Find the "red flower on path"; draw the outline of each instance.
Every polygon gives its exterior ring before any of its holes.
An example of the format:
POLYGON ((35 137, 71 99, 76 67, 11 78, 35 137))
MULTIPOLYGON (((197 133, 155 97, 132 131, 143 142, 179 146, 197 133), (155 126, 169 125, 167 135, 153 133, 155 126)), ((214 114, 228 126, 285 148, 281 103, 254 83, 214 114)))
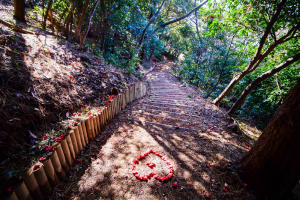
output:
POLYGON ((48 139, 48 138, 47 134, 46 136, 43 136, 44 141, 45 140, 48 139))
POLYGON ((73 78, 71 74, 69 77, 69 78, 73 78))
POLYGON ((153 167, 157 166, 153 163, 146 163, 146 165, 148 165, 152 170, 153 168, 153 167))
POLYGON ((77 114, 75 112, 71 115, 75 116, 77 114))
POLYGON ((174 187, 177 187, 178 185, 177 181, 176 183, 175 181, 173 184, 174 187))
POLYGON ((247 188, 249 187, 247 183, 244 183, 244 187, 247 188))
POLYGON ((78 162, 82 162, 82 159, 77 159, 78 162))
POLYGON ((208 192, 204 192, 204 197, 209 198, 210 198, 210 195, 212 195, 208 192))
POLYGON ((206 167, 209 168, 210 167, 207 163, 206 167))

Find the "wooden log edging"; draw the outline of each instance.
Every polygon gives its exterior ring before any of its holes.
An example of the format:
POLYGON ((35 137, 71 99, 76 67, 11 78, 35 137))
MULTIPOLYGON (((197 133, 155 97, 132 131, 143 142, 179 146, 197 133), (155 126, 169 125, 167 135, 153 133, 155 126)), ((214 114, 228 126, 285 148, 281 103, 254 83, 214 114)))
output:
POLYGON ((19 174, 23 178, 17 185, 13 187, 13 190, 4 196, 3 199, 11 200, 28 199, 39 200, 51 195, 53 188, 57 186, 61 180, 63 180, 74 163, 78 155, 83 148, 98 136, 107 123, 108 123, 131 102, 136 99, 146 96, 146 85, 140 82, 132 84, 127 88, 113 98, 108 106, 104 106, 96 116, 92 116, 77 124, 77 126, 71 128, 66 135, 61 136, 62 140, 55 142, 52 146, 54 150, 50 156, 46 158, 42 157, 43 158, 28 169, 19 174))

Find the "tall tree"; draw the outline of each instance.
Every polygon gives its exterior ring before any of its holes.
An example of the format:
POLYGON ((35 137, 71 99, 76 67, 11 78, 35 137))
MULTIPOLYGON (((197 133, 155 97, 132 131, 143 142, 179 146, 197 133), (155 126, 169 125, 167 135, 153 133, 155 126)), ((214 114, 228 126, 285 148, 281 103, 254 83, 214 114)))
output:
MULTIPOLYGON (((171 24, 175 23, 184 19, 188 17, 196 11, 198 10, 209 1, 207 0, 203 2, 198 6, 193 9, 188 13, 180 17, 164 23, 156 27, 149 36, 144 39, 145 38, 141 37, 139 43, 140 45, 134 50, 132 58, 138 53, 142 46, 148 42, 159 30, 171 24)), ((162 6, 163 5, 161 5, 160 10, 162 6)), ((160 12, 156 13, 159 14, 159 13, 160 12)))
POLYGON ((84 17, 87 11, 90 0, 87 0, 84 7, 82 11, 82 13, 79 20, 74 34, 72 38, 72 42, 73 41, 77 40, 78 36, 79 36, 81 31, 81 27, 83 22, 84 17))
POLYGON ((97 6, 100 0, 96 0, 96 1, 92 10, 89 16, 87 24, 84 35, 80 38, 80 48, 84 47, 83 46, 83 44, 89 31, 91 21, 97 6))
POLYGON ((49 0, 46 12, 44 16, 43 27, 44 30, 46 27, 46 22, 48 15, 48 13, 51 8, 53 0, 49 0))
POLYGON ((296 37, 299 37, 300 22, 299 18, 300 14, 299 12, 295 10, 299 3, 294 5, 291 1, 287 2, 289 0, 283 0, 277 5, 275 1, 275 11, 272 10, 272 3, 274 6, 274 2, 268 2, 269 5, 261 6, 261 12, 266 14, 270 19, 266 19, 264 15, 259 16, 266 23, 261 23, 266 27, 264 30, 260 40, 255 54, 252 59, 247 66, 243 71, 235 75, 227 86, 224 90, 213 102, 215 104, 219 104, 220 102, 233 88, 242 78, 256 69, 260 64, 275 48, 284 43, 296 37), (286 23, 287 19, 289 22, 286 28, 281 26, 284 23, 286 23), (286 34, 279 35, 276 33, 278 30, 286 34), (272 38, 274 43, 268 41, 272 38), (270 7, 270 9, 266 10, 266 6, 270 7), (281 36, 280 39, 276 37, 281 36), (282 31, 283 28, 286 31, 282 31), (272 11, 274 13, 271 15, 272 11))
POLYGON ((24 21, 25 23, 25 0, 14 0, 14 18, 20 21, 24 21))
POLYGON ((267 195, 271 199, 286 199, 285 195, 292 190, 295 185, 300 179, 300 164, 299 160, 300 156, 300 150, 299 146, 300 136, 299 132, 300 128, 300 81, 300 79, 278 110, 266 128, 251 149, 241 161, 238 168, 242 171, 239 174, 245 181, 248 184, 257 191, 267 195))
POLYGON ((242 93, 239 98, 234 104, 228 112, 229 115, 233 115, 237 110, 243 103, 250 92, 260 83, 270 77, 282 70, 294 63, 300 60, 300 53, 288 59, 284 62, 274 68, 273 69, 266 72, 251 82, 242 93))

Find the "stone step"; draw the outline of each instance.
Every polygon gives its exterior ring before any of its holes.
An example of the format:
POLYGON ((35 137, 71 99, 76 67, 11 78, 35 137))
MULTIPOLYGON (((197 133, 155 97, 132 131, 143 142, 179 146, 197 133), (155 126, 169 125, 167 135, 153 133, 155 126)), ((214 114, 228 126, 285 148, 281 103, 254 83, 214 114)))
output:
POLYGON ((185 107, 193 107, 197 105, 196 103, 191 103, 187 102, 183 103, 176 103, 169 101, 156 101, 148 100, 147 103, 158 104, 164 104, 162 105, 167 106, 171 105, 170 106, 185 107))
POLYGON ((139 120, 146 121, 148 121, 158 123, 175 126, 187 128, 189 128, 202 131, 209 129, 209 125, 208 125, 206 120, 200 120, 198 121, 194 119, 196 118, 188 118, 192 120, 189 120, 179 119, 171 117, 164 117, 162 116, 149 113, 145 113, 137 111, 132 111, 132 118, 139 120))

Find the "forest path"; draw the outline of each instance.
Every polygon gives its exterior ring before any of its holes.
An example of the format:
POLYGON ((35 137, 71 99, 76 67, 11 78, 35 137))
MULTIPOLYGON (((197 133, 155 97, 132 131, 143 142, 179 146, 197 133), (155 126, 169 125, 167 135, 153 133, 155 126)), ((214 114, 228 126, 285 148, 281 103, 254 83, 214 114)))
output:
MULTIPOLYGON (((146 79, 149 87, 147 97, 135 101, 129 104, 102 132, 82 153, 83 162, 77 163, 68 179, 61 183, 54 196, 65 195, 71 199, 155 199, 205 199, 208 195, 212 199, 253 199, 252 195, 244 187, 242 182, 231 168, 230 163, 240 159, 246 152, 247 138, 229 133, 222 128, 229 122, 227 116, 215 106, 211 104, 190 88, 183 85, 170 73, 173 63, 168 61, 157 65, 153 71, 147 74, 146 79), (150 150, 157 151, 168 160, 175 170, 172 179, 162 182, 153 177, 145 181, 138 180, 132 173, 133 159, 150 150), (225 192, 223 187, 229 185, 229 191, 225 192), (179 186, 174 186, 175 181, 179 186)), ((136 164, 136 172, 142 176, 151 172, 156 172, 158 176, 167 176, 170 171, 168 164, 159 157, 151 153, 136 164), (150 162, 156 166, 152 169, 145 164, 150 162)))

